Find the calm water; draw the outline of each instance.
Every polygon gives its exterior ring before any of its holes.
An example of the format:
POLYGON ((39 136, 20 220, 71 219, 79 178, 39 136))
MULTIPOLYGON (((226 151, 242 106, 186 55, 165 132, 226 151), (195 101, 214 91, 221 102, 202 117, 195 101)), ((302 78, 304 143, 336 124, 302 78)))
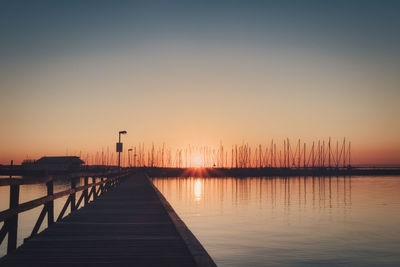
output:
POLYGON ((197 237, 219 266, 395 266, 400 266, 400 177, 350 177, 315 178, 154 178, 153 181, 187 225, 197 237))

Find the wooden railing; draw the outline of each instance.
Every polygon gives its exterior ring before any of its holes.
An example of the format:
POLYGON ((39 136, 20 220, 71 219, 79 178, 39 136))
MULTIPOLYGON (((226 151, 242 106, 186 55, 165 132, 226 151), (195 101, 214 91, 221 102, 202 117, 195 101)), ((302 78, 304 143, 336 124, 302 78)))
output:
POLYGON ((8 233, 7 254, 17 249, 18 214, 43 205, 43 207, 30 235, 28 238, 35 236, 38 232, 47 213, 47 223, 49 227, 56 221, 60 221, 70 205, 70 212, 76 211, 83 201, 84 205, 88 204, 93 195, 93 201, 102 194, 106 192, 111 188, 119 184, 123 178, 127 176, 127 172, 111 173, 83 173, 58 176, 48 176, 39 180, 25 179, 0 179, 0 186, 10 185, 10 194, 9 209, 0 212, 0 222, 4 222, 0 232, 0 246, 8 233), (46 183, 47 192, 46 196, 22 203, 19 203, 20 184, 31 184, 32 182, 36 184, 46 183), (71 188, 60 192, 54 193, 54 180, 57 179, 69 180, 71 188), (68 197, 63 207, 56 220, 54 218, 54 200, 58 199, 65 196, 69 196, 68 197), (77 186, 77 182, 82 176, 84 180, 84 186, 77 186), (76 202, 76 192, 83 191, 78 200, 76 202), (91 183, 89 183, 89 177, 91 177, 91 183))

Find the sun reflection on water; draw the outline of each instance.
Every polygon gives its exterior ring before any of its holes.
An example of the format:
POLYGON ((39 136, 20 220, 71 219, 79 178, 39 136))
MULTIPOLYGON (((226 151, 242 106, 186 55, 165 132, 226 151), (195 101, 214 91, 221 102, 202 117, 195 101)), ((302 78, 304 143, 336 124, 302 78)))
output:
POLYGON ((200 199, 201 201, 202 195, 202 181, 199 179, 198 178, 195 182, 194 187, 194 192, 195 200, 199 201, 200 199))

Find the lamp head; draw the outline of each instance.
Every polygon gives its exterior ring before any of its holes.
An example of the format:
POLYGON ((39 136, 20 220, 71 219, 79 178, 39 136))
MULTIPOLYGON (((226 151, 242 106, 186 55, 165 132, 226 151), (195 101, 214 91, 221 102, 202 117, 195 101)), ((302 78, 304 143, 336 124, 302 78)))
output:
POLYGON ((119 134, 127 134, 127 131, 119 131, 119 134))

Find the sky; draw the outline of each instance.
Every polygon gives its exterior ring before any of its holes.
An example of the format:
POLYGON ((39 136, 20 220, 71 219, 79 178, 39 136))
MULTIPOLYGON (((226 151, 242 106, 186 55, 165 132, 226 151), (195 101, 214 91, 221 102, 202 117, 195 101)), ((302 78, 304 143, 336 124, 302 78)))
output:
POLYGON ((0 0, 0 164, 9 164, 11 159, 18 163, 27 158, 38 158, 42 156, 73 154, 78 152, 91 153, 107 148, 114 150, 119 130, 127 130, 128 134, 122 138, 126 148, 140 143, 161 145, 165 143, 172 148, 188 145, 202 145, 215 146, 222 142, 227 146, 237 143, 268 144, 272 138, 280 143, 285 138, 310 142, 330 138, 351 140, 354 164, 400 164, 400 49, 400 2, 393 1, 9 1, 0 0))

